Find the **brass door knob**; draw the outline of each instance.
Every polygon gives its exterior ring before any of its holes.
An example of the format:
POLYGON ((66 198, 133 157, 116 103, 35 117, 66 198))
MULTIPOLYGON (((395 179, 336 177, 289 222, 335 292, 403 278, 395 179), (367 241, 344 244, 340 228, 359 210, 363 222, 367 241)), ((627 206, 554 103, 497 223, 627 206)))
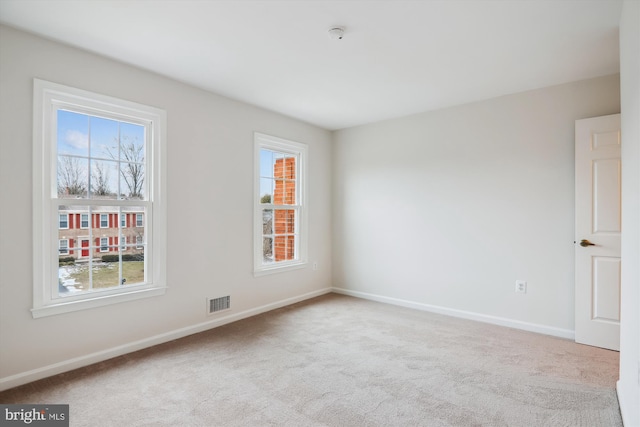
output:
POLYGON ((596 245, 592 243, 585 239, 582 239, 579 244, 581 245, 579 246, 586 247, 590 246, 594 246, 596 245))

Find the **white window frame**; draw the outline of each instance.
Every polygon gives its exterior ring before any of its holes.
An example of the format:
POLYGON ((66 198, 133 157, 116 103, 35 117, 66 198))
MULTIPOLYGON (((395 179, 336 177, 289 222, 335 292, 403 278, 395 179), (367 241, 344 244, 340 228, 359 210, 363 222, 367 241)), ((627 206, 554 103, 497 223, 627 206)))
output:
POLYGON ((136 213, 136 227, 144 227, 144 215, 141 213, 136 213), (140 218, 140 220, 137 219, 140 218))
MULTIPOLYGON (((34 318, 65 313, 160 295, 166 293, 166 143, 166 112, 160 109, 34 78, 33 155, 33 248, 33 307, 31 311, 34 318), (146 200, 115 200, 81 199, 74 201, 57 197, 57 108, 144 125, 146 129, 145 163, 146 200), (107 205, 118 207, 143 206, 147 214, 145 256, 145 279, 143 283, 117 287, 104 290, 99 289, 63 296, 58 293, 59 207, 81 205, 95 208, 107 205)), ((92 230, 91 216, 89 230, 92 230)), ((87 250, 92 251, 90 239, 90 246, 87 250)))
POLYGON ((121 213, 119 214, 120 220, 120 228, 122 229, 126 228, 127 218, 127 214, 125 213, 121 213))
POLYGON ((59 246, 59 250, 58 254, 61 255, 69 255, 69 239, 59 239, 59 243, 58 248, 59 246), (61 250, 63 250, 62 243, 63 241, 67 243, 66 244, 64 252, 61 250))
POLYGON ((143 236, 137 235, 136 236, 136 249, 144 249, 144 241, 143 236))
POLYGON ((99 219, 100 224, 100 228, 109 228, 109 214, 107 214, 101 213, 99 219), (103 217, 106 217, 106 225, 103 225, 103 217))
POLYGON ((308 145, 256 132, 254 136, 254 267, 254 276, 276 273, 306 267, 308 263, 307 257, 308 227, 306 202, 308 195, 307 174, 308 145), (262 149, 271 150, 292 155, 297 158, 296 165, 296 204, 286 207, 297 211, 297 220, 295 225, 298 239, 295 249, 295 260, 281 261, 267 264, 263 263, 263 235, 262 212, 264 208, 271 208, 276 205, 260 203, 260 153, 262 149))

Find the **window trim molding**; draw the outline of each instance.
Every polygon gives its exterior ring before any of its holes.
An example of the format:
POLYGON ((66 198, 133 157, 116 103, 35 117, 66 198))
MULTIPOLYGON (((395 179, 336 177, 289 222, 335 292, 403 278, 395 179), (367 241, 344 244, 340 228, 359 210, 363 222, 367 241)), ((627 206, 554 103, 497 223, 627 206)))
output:
MULTIPOLYGON (((33 79, 33 158, 32 162, 33 196, 33 305, 31 312, 34 318, 65 313, 160 295, 166 293, 166 238, 167 234, 166 173, 167 150, 166 143, 166 112, 162 109, 38 79, 33 79), (147 154, 151 180, 148 204, 153 207, 153 216, 150 220, 151 232, 147 231, 147 249, 151 255, 147 273, 148 277, 147 283, 102 291, 92 291, 77 297, 54 298, 52 278, 57 277, 58 257, 51 256, 58 253, 58 243, 59 217, 51 214, 56 203, 57 183, 51 173, 56 170, 57 159, 53 155, 55 151, 52 142, 56 140, 57 124, 53 117, 54 105, 60 103, 77 107, 89 115, 108 111, 114 116, 128 117, 139 120, 143 118, 150 123, 150 141, 147 154)), ((92 227, 92 219, 90 214, 88 227, 92 227)), ((87 200, 88 205, 98 204, 87 200)))
POLYGON ((306 144, 277 137, 257 132, 254 132, 254 189, 253 193, 254 205, 254 277, 303 268, 308 265, 308 209, 307 205, 308 195, 308 145, 306 144), (262 209, 260 201, 260 152, 263 148, 295 155, 299 157, 298 165, 299 185, 298 196, 299 200, 298 237, 297 260, 283 261, 267 265, 262 264, 263 255, 262 250, 262 209))

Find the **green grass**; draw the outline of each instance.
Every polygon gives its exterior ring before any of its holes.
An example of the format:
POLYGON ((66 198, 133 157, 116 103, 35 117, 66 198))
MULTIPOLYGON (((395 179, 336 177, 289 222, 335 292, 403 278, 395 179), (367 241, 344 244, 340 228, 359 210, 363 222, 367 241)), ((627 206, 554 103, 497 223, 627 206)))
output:
MULTIPOLYGON (((118 263, 101 263, 93 266, 93 289, 114 287, 118 285, 119 278, 118 263)), ((122 263, 122 277, 126 279, 125 285, 130 285, 144 282, 144 261, 129 261, 122 263)), ((85 289, 89 289, 89 265, 80 265, 76 264, 76 271, 70 274, 70 278, 75 279, 77 288, 85 289)))

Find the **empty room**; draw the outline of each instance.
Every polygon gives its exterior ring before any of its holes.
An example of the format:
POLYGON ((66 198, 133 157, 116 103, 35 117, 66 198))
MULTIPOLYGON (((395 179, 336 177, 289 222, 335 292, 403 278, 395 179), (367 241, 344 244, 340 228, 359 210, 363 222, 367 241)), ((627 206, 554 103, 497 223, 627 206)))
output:
POLYGON ((360 1, 226 0, 0 0, 0 325, 0 425, 144 426, 640 426, 640 2, 636 0, 364 0, 360 1))

